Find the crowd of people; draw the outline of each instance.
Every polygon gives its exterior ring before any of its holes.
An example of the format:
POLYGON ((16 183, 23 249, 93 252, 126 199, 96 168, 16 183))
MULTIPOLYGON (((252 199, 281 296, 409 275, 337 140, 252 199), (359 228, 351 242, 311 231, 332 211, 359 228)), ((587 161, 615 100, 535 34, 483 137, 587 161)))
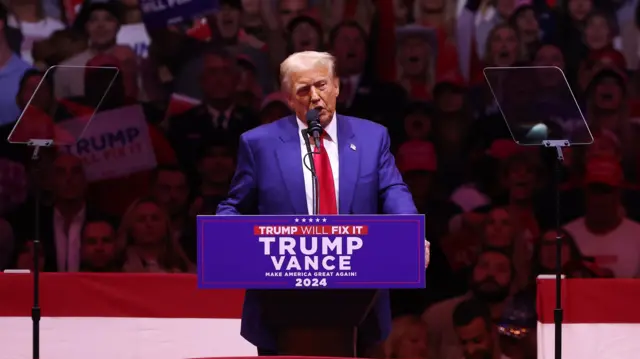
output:
POLYGON ((159 28, 146 25, 137 0, 85 1, 80 8, 65 8, 58 0, 0 0, 0 209, 0 268, 32 269, 33 242, 37 230, 42 244, 40 264, 42 271, 195 273, 196 253, 195 216, 215 213, 234 175, 237 141, 241 133, 291 114, 285 89, 280 88, 279 65, 288 54, 309 50, 331 52, 340 82, 338 113, 368 119, 388 127, 396 162, 420 212, 426 214, 432 257, 424 290, 392 290, 393 330, 378 356, 389 358, 470 359, 536 358, 535 277, 555 272, 555 242, 562 240, 562 267, 566 276, 585 278, 640 278, 640 186, 640 121, 640 12, 637 0, 219 0, 219 9, 192 22, 159 28), (554 82, 557 91, 574 91, 560 106, 579 116, 578 127, 588 124, 594 143, 564 148, 564 161, 558 164, 555 149, 517 145, 521 130, 513 127, 525 118, 540 121, 559 100, 535 84, 551 75, 563 80, 554 82), (482 69, 548 66, 544 72, 530 73, 500 90, 482 69), (531 111, 506 113, 510 95, 527 103, 531 111), (40 147, 37 161, 32 159, 34 148, 26 143, 52 138, 54 146, 40 147), (561 202, 560 228, 556 227, 556 194, 561 202))

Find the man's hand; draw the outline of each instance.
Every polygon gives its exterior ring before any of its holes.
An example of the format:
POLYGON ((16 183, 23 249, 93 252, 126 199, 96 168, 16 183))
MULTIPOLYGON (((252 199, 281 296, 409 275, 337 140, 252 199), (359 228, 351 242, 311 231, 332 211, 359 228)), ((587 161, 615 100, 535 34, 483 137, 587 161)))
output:
POLYGON ((425 239, 425 269, 429 267, 428 266, 430 262, 430 242, 425 239))

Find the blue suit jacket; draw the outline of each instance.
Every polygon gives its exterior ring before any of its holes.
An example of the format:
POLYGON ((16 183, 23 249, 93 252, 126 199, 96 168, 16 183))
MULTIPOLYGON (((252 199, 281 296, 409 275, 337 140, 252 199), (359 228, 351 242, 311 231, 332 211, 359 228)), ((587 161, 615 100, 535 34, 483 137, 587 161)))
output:
MULTIPOLYGON (((240 138, 236 170, 227 199, 220 203, 217 210, 218 215, 269 215, 308 214, 298 125, 295 116, 290 116, 246 132, 240 138)), ((395 161, 390 151, 390 139, 386 128, 373 122, 352 117, 337 115, 337 133, 339 148, 339 214, 416 214, 417 212, 410 193, 395 165, 395 161)), ((241 332, 242 336, 255 345, 267 349, 275 349, 275 339, 261 318, 261 304, 255 291, 248 290, 245 297, 241 332)), ((377 321, 374 330, 362 329, 361 333, 374 332, 374 337, 362 338, 367 341, 376 341, 385 339, 390 331, 391 317, 388 291, 384 290, 378 297, 375 309, 377 321)))

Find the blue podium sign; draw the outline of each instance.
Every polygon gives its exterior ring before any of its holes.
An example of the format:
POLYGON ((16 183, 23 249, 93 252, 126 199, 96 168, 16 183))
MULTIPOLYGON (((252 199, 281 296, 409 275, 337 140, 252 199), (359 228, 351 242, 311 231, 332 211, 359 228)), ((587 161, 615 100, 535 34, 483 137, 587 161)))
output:
POLYGON ((232 288, 261 289, 352 289, 425 288, 425 258, 424 257, 425 223, 424 215, 311 216, 197 216, 198 242, 198 283, 200 288, 209 289, 232 288))

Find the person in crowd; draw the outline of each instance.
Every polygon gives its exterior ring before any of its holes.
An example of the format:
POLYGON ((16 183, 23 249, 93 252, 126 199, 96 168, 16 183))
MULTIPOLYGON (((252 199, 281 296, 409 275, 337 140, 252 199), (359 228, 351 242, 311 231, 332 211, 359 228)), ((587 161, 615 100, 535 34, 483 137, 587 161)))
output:
POLYGON ((182 247, 193 262, 195 260, 197 250, 196 245, 194 216, 192 216, 190 212, 192 196, 191 190, 186 173, 178 166, 160 166, 153 171, 151 182, 151 195, 169 217, 171 226, 172 236, 182 247))
POLYGON ((90 219, 104 216, 92 203, 87 201, 87 182, 81 159, 72 155, 61 152, 56 155, 53 165, 50 179, 53 190, 53 205, 40 204, 40 227, 36 228, 31 224, 36 208, 34 202, 27 203, 17 212, 10 217, 17 239, 22 243, 35 237, 35 230, 39 231, 42 249, 45 254, 47 264, 44 270, 63 272, 76 272, 80 270, 80 258, 81 232, 84 225, 90 219))
POLYGON ((510 255, 496 249, 487 248, 481 252, 472 271, 470 285, 470 290, 467 294, 437 303, 428 308, 422 315, 422 319, 428 326, 429 349, 433 358, 458 358, 463 355, 451 318, 453 312, 458 304, 470 298, 475 298, 489 306, 491 320, 498 320, 502 315, 505 305, 511 296, 513 287, 514 275, 513 263, 510 255))
POLYGON ((539 235, 539 228, 541 224, 551 223, 548 212, 544 217, 545 212, 540 209, 544 204, 539 204, 540 195, 546 179, 546 170, 537 152, 526 151, 517 152, 501 161, 498 178, 500 185, 492 201, 494 205, 506 205, 510 214, 513 216, 524 239, 529 241, 539 235))
MULTIPOLYGON (((19 246, 16 250, 16 254, 15 265, 10 266, 13 267, 11 268, 33 271, 35 267, 34 266, 34 259, 35 255, 34 248, 34 240, 29 240, 19 244, 19 246)), ((41 272, 44 272, 47 265, 47 260, 44 253, 40 250, 38 253, 38 267, 41 272)))
POLYGON ((0 2, 0 78, 2 82, 2 87, 0 87, 0 108, 3 108, 0 112, 0 125, 13 123, 18 119, 20 112, 15 102, 16 95, 19 88, 20 81, 25 71, 29 69, 30 65, 19 57, 11 47, 10 41, 9 22, 8 24, 9 14, 7 8, 0 2))
POLYGON ((561 267, 564 274, 571 278, 613 277, 613 273, 609 270, 598 267, 593 258, 583 256, 574 238, 566 230, 561 229, 559 233, 556 229, 544 231, 535 245, 532 260, 532 273, 536 276, 543 274, 556 274, 556 244, 558 240, 562 241, 561 256, 561 267))
POLYGON ((407 315, 405 316, 397 317, 393 319, 391 332, 384 344, 384 358, 411 359, 429 359, 427 347, 427 333, 426 324, 421 321, 419 317, 407 315))
POLYGON ((515 28, 507 23, 504 23, 497 26, 493 27, 489 33, 486 43, 485 52, 485 66, 507 67, 520 65, 523 60, 522 43, 515 28))
POLYGON ((289 23, 287 31, 287 50, 288 54, 305 51, 324 51, 324 35, 322 27, 320 23, 312 17, 303 15, 295 18, 289 23))
POLYGON ((532 59, 536 49, 541 45, 543 34, 539 24, 534 6, 530 5, 522 5, 517 7, 509 19, 509 23, 517 30, 523 49, 525 59, 532 59))
POLYGON ((429 29, 413 25, 409 25, 397 30, 396 35, 397 47, 398 81, 412 100, 419 101, 430 101, 432 98, 432 89, 436 82, 436 55, 438 50, 436 35, 434 31, 429 29))
POLYGON ((258 79, 259 75, 259 71, 252 59, 248 56, 240 54, 241 55, 236 56, 236 61, 239 72, 239 82, 236 89, 236 100, 241 106, 257 109, 263 97, 263 93, 258 79))
POLYGON ((197 175, 197 170, 195 160, 199 150, 207 144, 226 141, 226 139, 237 139, 242 133, 255 126, 256 119, 252 110, 238 106, 233 102, 239 73, 235 59, 228 51, 220 48, 211 48, 203 55, 204 67, 201 74, 200 83, 204 96, 204 100, 202 104, 180 115, 170 119, 167 131, 168 139, 175 150, 178 160, 187 172, 190 178, 190 184, 197 175))
POLYGON ((510 359, 501 352, 495 325, 492 318, 490 309, 484 302, 474 299, 468 299, 458 304, 453 311, 452 319, 456 334, 462 348, 463 355, 457 358, 472 359, 510 359))
POLYGON ((198 170, 201 183, 197 191, 198 195, 197 204, 198 209, 195 213, 202 214, 215 214, 217 207, 227 194, 229 189, 229 185, 234 173, 236 160, 233 146, 222 144, 212 144, 211 146, 207 146, 202 153, 198 162, 198 170))
POLYGON ((137 58, 144 59, 148 57, 148 53, 151 40, 143 21, 142 13, 139 0, 120 0, 122 7, 122 23, 117 34, 116 40, 117 44, 127 46, 133 50, 137 58))
POLYGON ((42 1, 34 0, 9 0, 9 10, 12 15, 8 19, 8 25, 16 28, 20 30, 24 38, 23 40, 20 54, 23 60, 29 63, 34 63, 31 52, 34 42, 47 38, 55 31, 63 29, 65 27, 63 23, 57 19, 46 16, 43 6, 42 1))
POLYGON ((121 253, 118 251, 115 228, 107 219, 93 219, 85 223, 81 233, 81 244, 80 249, 81 271, 86 272, 120 272, 122 268, 122 262, 121 253))
POLYGON ((524 289, 528 287, 530 276, 531 244, 523 235, 516 222, 517 221, 510 212, 508 208, 502 207, 495 207, 488 212, 482 235, 482 245, 485 247, 496 248, 511 255, 512 261, 515 271, 514 286, 519 289, 524 289))
POLYGON ((281 92, 275 92, 266 96, 263 100, 260 106, 258 115, 260 124, 267 124, 275 121, 281 118, 288 116, 292 114, 291 108, 289 106, 288 101, 285 94, 281 92))
MULTIPOLYGON (((89 60, 102 53, 109 53, 121 46, 116 44, 116 37, 120 27, 122 14, 121 11, 120 3, 113 0, 103 2, 97 2, 85 1, 78 15, 74 24, 74 28, 78 31, 86 34, 90 48, 60 63, 60 67, 85 66, 89 60)), ((85 92, 85 84, 84 77, 79 75, 74 76, 70 76, 69 71, 62 71, 58 68, 55 75, 55 93, 58 98, 66 98, 82 96, 85 92)))
POLYGON ((621 202, 621 193, 624 177, 620 164, 615 159, 608 157, 595 157, 587 160, 585 179, 586 188, 585 193, 585 215, 565 225, 565 229, 575 240, 582 254, 586 256, 593 257, 597 266, 611 270, 616 278, 640 278, 640 242, 634 233, 640 229, 640 224, 627 218, 621 202))
MULTIPOLYGON (((50 48, 50 52, 48 51, 43 58, 38 58, 34 55, 35 66, 39 60, 43 69, 40 70, 45 70, 53 66, 59 65, 66 60, 82 53, 87 50, 89 46, 87 37, 84 33, 68 28, 64 28, 53 32, 47 39, 39 41, 45 43, 45 46, 50 48)), ((37 42, 34 46, 38 46, 37 42)))
POLYGON ((338 110, 346 115, 366 118, 391 127, 397 119, 401 107, 406 101, 406 97, 403 91, 398 85, 379 80, 371 70, 367 67, 370 60, 367 43, 371 38, 356 21, 346 20, 335 26, 329 34, 328 46, 331 52, 336 58, 336 70, 340 79, 341 92, 338 98, 338 110), (394 103, 398 106, 387 106, 388 103, 394 103))
POLYGON ((543 44, 538 48, 533 57, 533 64, 536 66, 554 66, 559 68, 564 71, 565 69, 565 65, 564 56, 560 48, 552 44, 547 43, 543 44))
POLYGON ((153 273, 181 273, 192 272, 196 269, 188 259, 178 242, 174 238, 169 217, 159 204, 155 200, 142 198, 131 205, 124 214, 117 235, 118 250, 125 250, 123 272, 136 273, 148 272, 153 273))

